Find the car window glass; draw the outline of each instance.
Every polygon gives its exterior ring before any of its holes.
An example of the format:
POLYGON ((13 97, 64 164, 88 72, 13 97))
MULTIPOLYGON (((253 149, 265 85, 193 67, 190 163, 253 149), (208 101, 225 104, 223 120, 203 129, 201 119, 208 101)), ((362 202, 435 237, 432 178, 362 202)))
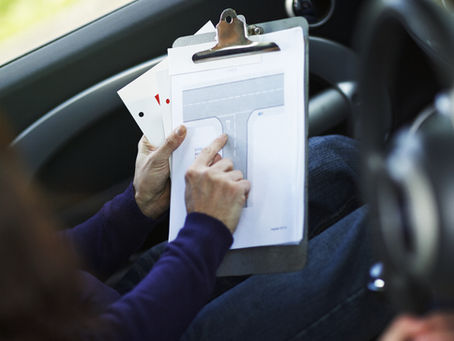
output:
POLYGON ((433 0, 440 5, 445 9, 449 10, 452 14, 454 10, 454 0, 433 0))
POLYGON ((0 0, 0 65, 9 61, 57 38, 127 4, 135 0, 0 0))

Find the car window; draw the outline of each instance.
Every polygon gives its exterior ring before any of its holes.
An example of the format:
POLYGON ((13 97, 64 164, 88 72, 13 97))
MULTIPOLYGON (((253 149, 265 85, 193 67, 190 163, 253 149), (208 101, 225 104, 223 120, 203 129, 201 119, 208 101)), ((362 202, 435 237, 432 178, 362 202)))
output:
POLYGON ((0 65, 9 61, 55 39, 104 15, 129 3, 135 0, 0 0, 0 65))
POLYGON ((449 10, 452 14, 454 11, 454 0, 433 0, 445 9, 449 10))

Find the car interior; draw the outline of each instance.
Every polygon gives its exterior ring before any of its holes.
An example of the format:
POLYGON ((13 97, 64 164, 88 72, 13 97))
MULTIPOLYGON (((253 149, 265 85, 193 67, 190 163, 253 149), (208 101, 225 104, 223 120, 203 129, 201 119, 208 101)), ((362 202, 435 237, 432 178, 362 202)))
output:
MULTIPOLYGON (((74 226, 90 217, 107 201, 125 188, 132 179, 137 148, 141 133, 117 94, 118 90, 162 60, 167 50, 178 37, 192 34, 208 20, 216 24, 223 9, 232 8, 246 17, 248 24, 257 24, 293 16, 304 16, 310 24, 309 59, 309 135, 340 134, 356 137, 362 128, 358 121, 358 107, 362 105, 358 93, 358 76, 362 61, 359 52, 363 44, 361 38, 368 19, 367 0, 247 0, 137 0, 0 67, 0 111, 8 120, 12 134, 11 146, 18 150, 27 168, 30 180, 42 190, 63 228, 74 226)), ((399 51, 395 55, 394 69, 388 72, 384 101, 388 101, 391 110, 383 134, 384 141, 405 125, 418 124, 418 128, 429 121, 427 111, 433 108, 436 95, 444 89, 435 72, 431 55, 437 54, 436 37, 431 36, 431 29, 422 25, 399 38, 399 51)), ((147 242, 147 246, 166 240, 168 220, 163 219, 161 228, 155 229, 147 242)), ((410 2, 402 0, 402 15, 412 16, 410 2)), ((440 4, 440 10, 448 11, 440 4)))

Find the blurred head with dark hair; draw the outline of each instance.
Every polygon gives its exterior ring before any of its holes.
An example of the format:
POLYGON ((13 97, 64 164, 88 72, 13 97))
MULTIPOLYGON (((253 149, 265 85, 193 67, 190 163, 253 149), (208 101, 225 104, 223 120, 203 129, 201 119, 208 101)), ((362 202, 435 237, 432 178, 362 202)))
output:
POLYGON ((55 231, 54 224, 45 206, 38 197, 24 181, 23 173, 18 164, 17 159, 8 146, 10 140, 5 123, 0 120, 0 287, 0 340, 72 340, 79 339, 84 325, 88 328, 90 317, 87 309, 83 308, 79 298, 79 284, 74 262, 64 242, 55 231))

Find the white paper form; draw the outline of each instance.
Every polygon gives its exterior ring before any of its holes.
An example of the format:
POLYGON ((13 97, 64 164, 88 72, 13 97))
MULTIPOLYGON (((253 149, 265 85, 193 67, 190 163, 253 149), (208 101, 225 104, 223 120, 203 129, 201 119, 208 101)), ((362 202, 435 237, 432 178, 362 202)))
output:
MULTIPOLYGON (((144 134, 152 145, 159 146, 170 133, 172 128, 171 119, 171 86, 168 67, 168 60, 166 58, 158 64, 118 91, 119 96, 125 104, 128 110, 144 134), (159 95, 159 103, 157 100, 156 95, 159 95)), ((215 28, 209 20, 196 34, 214 32, 215 28)))
POLYGON ((281 51, 232 58, 194 64, 192 60, 192 54, 213 47, 211 43, 169 49, 169 69, 172 80, 172 96, 173 100, 172 123, 174 127, 184 123, 188 128, 187 138, 172 157, 172 184, 169 240, 173 240, 184 223, 186 215, 184 199, 184 174, 200 150, 222 133, 229 134, 229 140, 223 151, 223 157, 231 158, 236 168, 241 170, 252 186, 247 203, 234 236, 233 248, 299 243, 303 236, 304 206, 305 114, 304 66, 305 50, 302 28, 296 27, 291 29, 250 37, 254 41, 273 41, 280 47, 281 51))

